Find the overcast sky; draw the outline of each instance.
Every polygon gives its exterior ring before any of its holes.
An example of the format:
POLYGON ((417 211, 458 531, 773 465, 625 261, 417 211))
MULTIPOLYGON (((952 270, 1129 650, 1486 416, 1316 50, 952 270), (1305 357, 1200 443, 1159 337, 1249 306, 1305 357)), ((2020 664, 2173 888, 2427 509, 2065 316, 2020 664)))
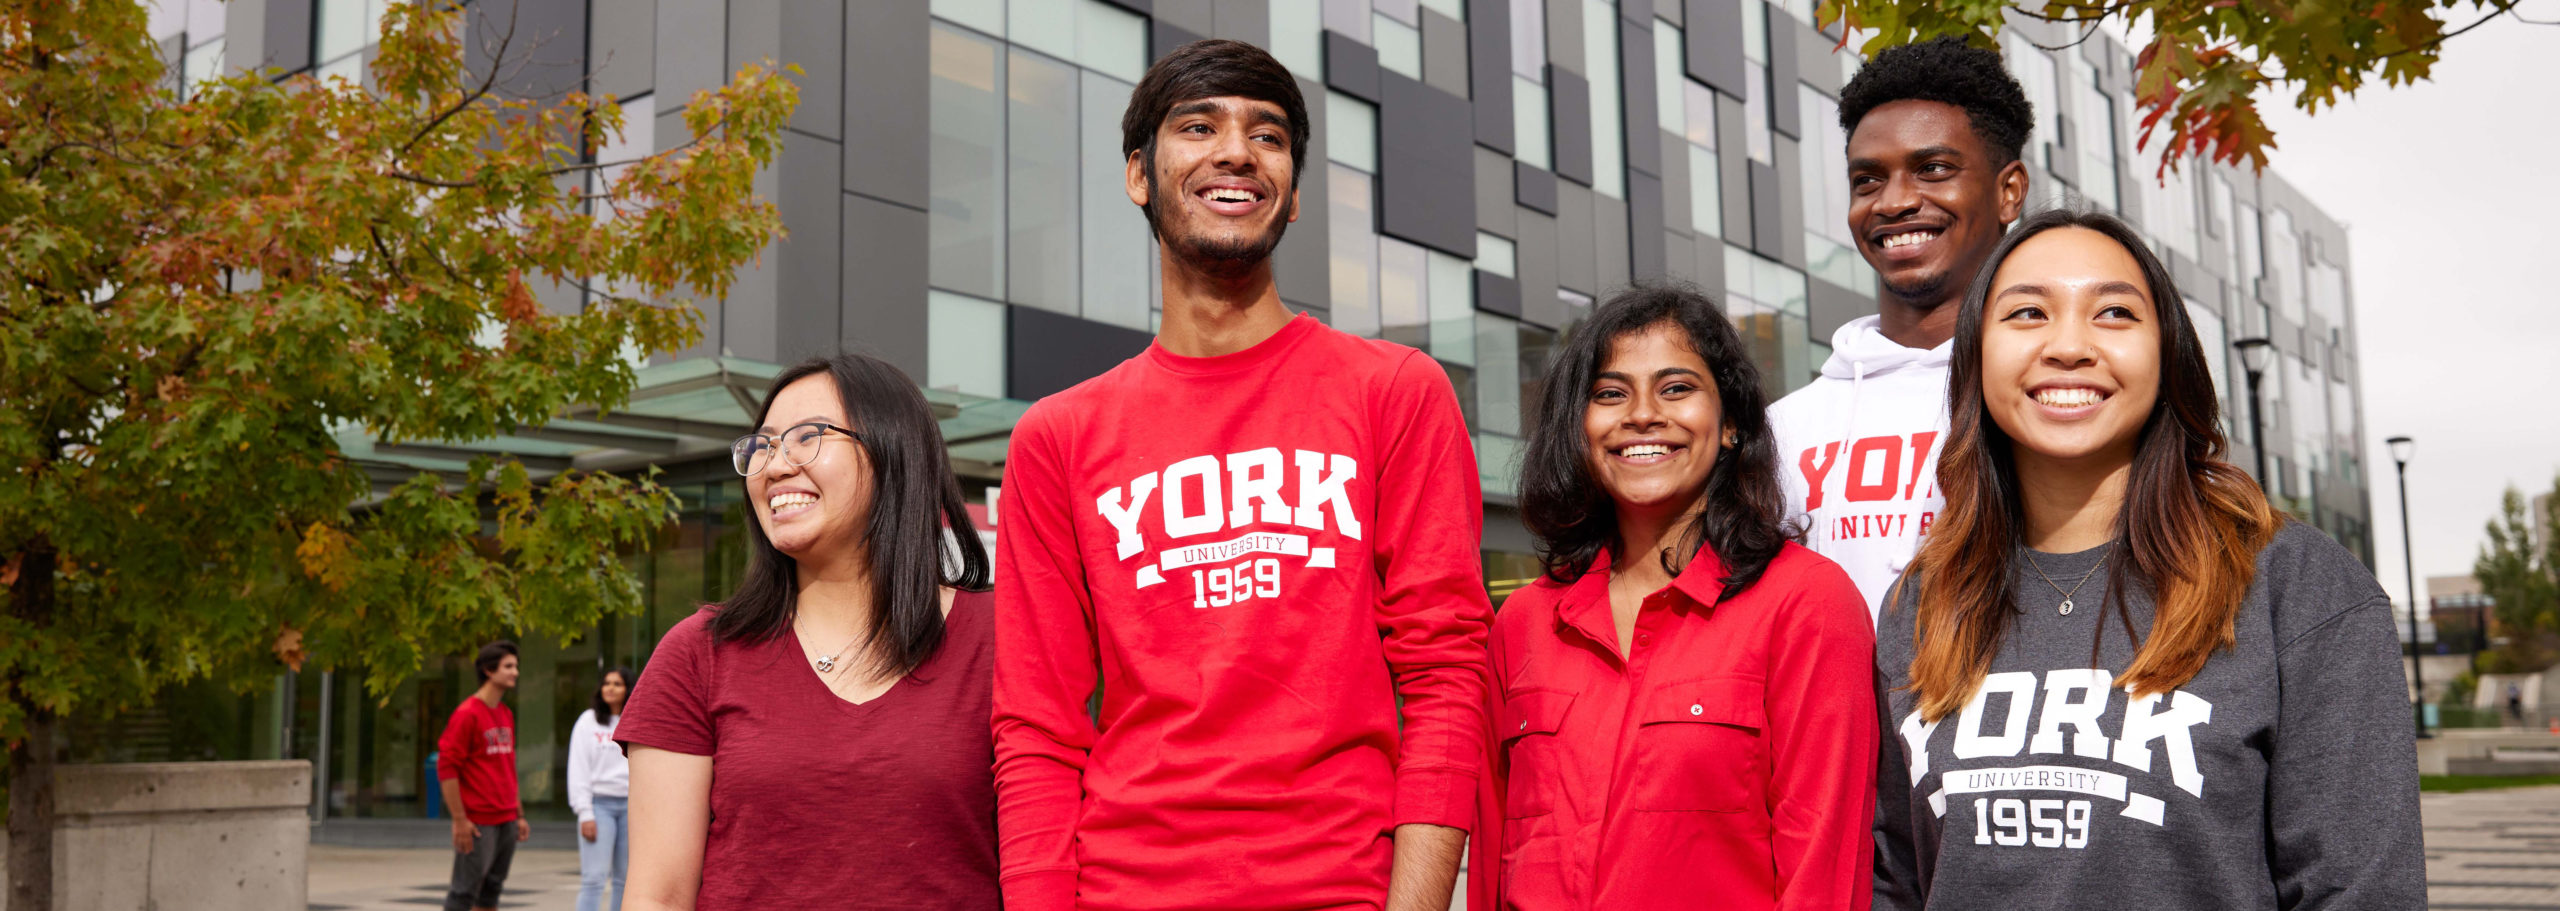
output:
MULTIPOLYGON (((2551 489, 2560 453, 2560 227, 2560 185, 2548 173, 2560 156, 2560 28, 2500 20, 2450 40, 2430 82, 2395 88, 2373 86, 2340 107, 2305 116, 2285 98, 2262 99, 2279 145, 2270 166, 2350 229, 2356 331, 2362 355, 2364 410, 2378 574, 2395 599, 2405 596, 2399 510, 2393 465, 2383 439, 2406 434, 2417 441, 2408 476, 2412 536, 2421 592, 2427 576, 2469 574, 2503 490, 2512 483, 2530 494, 2551 489)), ((2527 0, 2518 9, 2533 20, 2560 20, 2560 0, 2527 0)), ((2460 23, 2475 15, 2466 4, 2446 18, 2460 23)))

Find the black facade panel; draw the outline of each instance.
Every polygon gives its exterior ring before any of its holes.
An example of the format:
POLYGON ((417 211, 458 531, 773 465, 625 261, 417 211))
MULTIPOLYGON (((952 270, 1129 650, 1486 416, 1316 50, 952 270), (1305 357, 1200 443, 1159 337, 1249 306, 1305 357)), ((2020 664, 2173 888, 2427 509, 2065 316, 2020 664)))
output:
POLYGON ((1022 401, 1035 401, 1098 375, 1145 350, 1153 339, 1149 333, 1028 307, 1007 307, 1007 397, 1022 401))
POLYGON ((1658 278, 1666 273, 1668 268, 1662 239, 1666 233, 1662 183, 1659 178, 1644 173, 1629 173, 1627 180, 1627 217, 1630 277, 1639 280, 1658 278))
POLYGON ((1744 51, 1742 9, 1735 0, 1684 0, 1684 39, 1686 46, 1685 70, 1689 76, 1733 98, 1744 98, 1747 62, 1744 51))
POLYGON ((1514 161, 1515 199, 1520 205, 1551 216, 1557 212, 1557 178, 1553 173, 1530 164, 1514 161))
POLYGON ((1514 88, 1509 63, 1511 32, 1509 17, 1504 15, 1477 15, 1468 19, 1470 79, 1475 142, 1508 155, 1515 153, 1514 88))
POLYGON ((1555 174, 1588 187, 1593 181, 1593 149, 1589 126, 1592 122, 1590 90, 1586 78, 1550 65, 1548 71, 1555 174))
POLYGON ((1875 289, 1869 288, 1862 294, 1855 290, 1839 288, 1826 280, 1814 278, 1807 281, 1808 301, 1808 338, 1827 344, 1841 325, 1875 312, 1876 305, 1872 295, 1875 289))
POLYGON ((1328 30, 1323 35, 1324 49, 1325 82, 1332 88, 1373 103, 1380 103, 1380 70, 1376 50, 1372 47, 1335 32, 1328 30))
POLYGON ((1663 172, 1657 99, 1658 87, 1655 76, 1655 47, 1650 26, 1622 20, 1620 27, 1621 80, 1623 148, 1628 169, 1659 177, 1663 172))
POLYGON ((1521 289, 1518 280, 1482 271, 1474 271, 1475 307, 1483 311, 1517 319, 1521 316, 1521 289))
POLYGON ((1773 132, 1791 138, 1803 138, 1802 117, 1796 94, 1801 70, 1800 45, 1795 34, 1802 29, 1791 17, 1773 8, 1768 11, 1768 26, 1772 33, 1769 43, 1769 84, 1775 88, 1770 104, 1770 121, 1773 132))
POLYGON ((1473 113, 1467 100, 1394 72, 1380 76, 1382 100, 1379 117, 1381 231, 1388 234, 1471 260, 1475 254, 1474 165, 1470 125, 1473 113))
POLYGON ((1751 248, 1765 257, 1776 260, 1784 257, 1781 208, 1788 203, 1782 191, 1778 171, 1771 165, 1753 161, 1748 164, 1748 177, 1753 235, 1751 248))
POLYGON ((1204 37, 1169 22, 1161 18, 1153 18, 1150 39, 1150 60, 1160 59, 1170 52, 1191 42, 1200 40, 1204 37))
POLYGON ((314 4, 288 1, 268 4, 267 15, 263 32, 264 60, 255 63, 276 67, 288 73, 304 70, 312 66, 314 4))

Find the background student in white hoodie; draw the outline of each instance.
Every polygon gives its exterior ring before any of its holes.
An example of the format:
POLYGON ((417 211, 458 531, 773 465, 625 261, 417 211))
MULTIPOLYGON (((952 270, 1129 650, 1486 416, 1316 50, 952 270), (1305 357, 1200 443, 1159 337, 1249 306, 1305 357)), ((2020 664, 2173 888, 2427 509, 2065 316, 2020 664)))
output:
POLYGON ((613 736, 634 675, 628 668, 617 667, 605 672, 587 710, 576 720, 571 736, 567 774, 569 802, 579 821, 580 890, 577 902, 578 911, 620 911, 628 866, 627 818, 629 774, 626 756, 613 736), (610 883, 610 903, 603 902, 610 883))
POLYGON ((1949 347, 1962 295, 2026 202, 2029 178, 2020 156, 2032 122, 2032 107, 1996 52, 1947 38, 1887 50, 1863 66, 1841 92, 1839 111, 1847 136, 1848 173, 1852 194, 1846 217, 1861 254, 1879 274, 1878 313, 1840 326, 1818 379, 1771 406, 1788 512, 1805 532, 1805 546, 1841 564, 1866 597, 1872 618, 1944 503, 1936 482, 1937 454, 1946 436, 1949 347))

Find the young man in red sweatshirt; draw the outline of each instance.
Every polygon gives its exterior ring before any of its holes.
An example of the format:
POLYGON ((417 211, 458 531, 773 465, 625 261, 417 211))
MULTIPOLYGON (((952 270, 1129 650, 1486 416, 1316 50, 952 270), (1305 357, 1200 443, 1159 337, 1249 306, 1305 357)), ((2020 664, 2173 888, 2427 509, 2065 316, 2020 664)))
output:
POLYGON ((1123 118, 1126 190, 1160 240, 1164 315, 1154 345, 1107 373, 1035 404, 1013 432, 999 528, 994 722, 1002 887, 1008 909, 1444 909, 1449 902, 1487 732, 1483 715, 1489 606, 1480 579, 1481 498, 1470 440, 1446 372, 1421 351, 1345 334, 1285 308, 1274 283, 1271 253, 1295 215, 1309 132, 1305 103, 1290 72, 1253 45, 1211 39, 1177 49, 1150 68, 1123 118))
POLYGON ((501 700, 516 686, 520 672, 517 648, 512 642, 498 641, 481 647, 474 664, 481 685, 458 707, 438 741, 437 772, 445 804, 452 820, 452 843, 457 853, 445 905, 447 911, 497 908, 517 844, 529 837, 530 828, 522 813, 515 762, 516 729, 512 713, 501 700))

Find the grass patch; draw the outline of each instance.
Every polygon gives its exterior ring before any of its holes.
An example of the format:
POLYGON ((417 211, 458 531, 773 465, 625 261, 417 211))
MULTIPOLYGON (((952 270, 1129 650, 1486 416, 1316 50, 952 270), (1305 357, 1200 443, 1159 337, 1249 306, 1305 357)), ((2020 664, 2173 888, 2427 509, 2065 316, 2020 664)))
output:
POLYGON ((2505 776, 2453 775, 2421 775, 2421 791, 2455 793, 2468 791, 2556 785, 2560 785, 2560 775, 2505 776))

